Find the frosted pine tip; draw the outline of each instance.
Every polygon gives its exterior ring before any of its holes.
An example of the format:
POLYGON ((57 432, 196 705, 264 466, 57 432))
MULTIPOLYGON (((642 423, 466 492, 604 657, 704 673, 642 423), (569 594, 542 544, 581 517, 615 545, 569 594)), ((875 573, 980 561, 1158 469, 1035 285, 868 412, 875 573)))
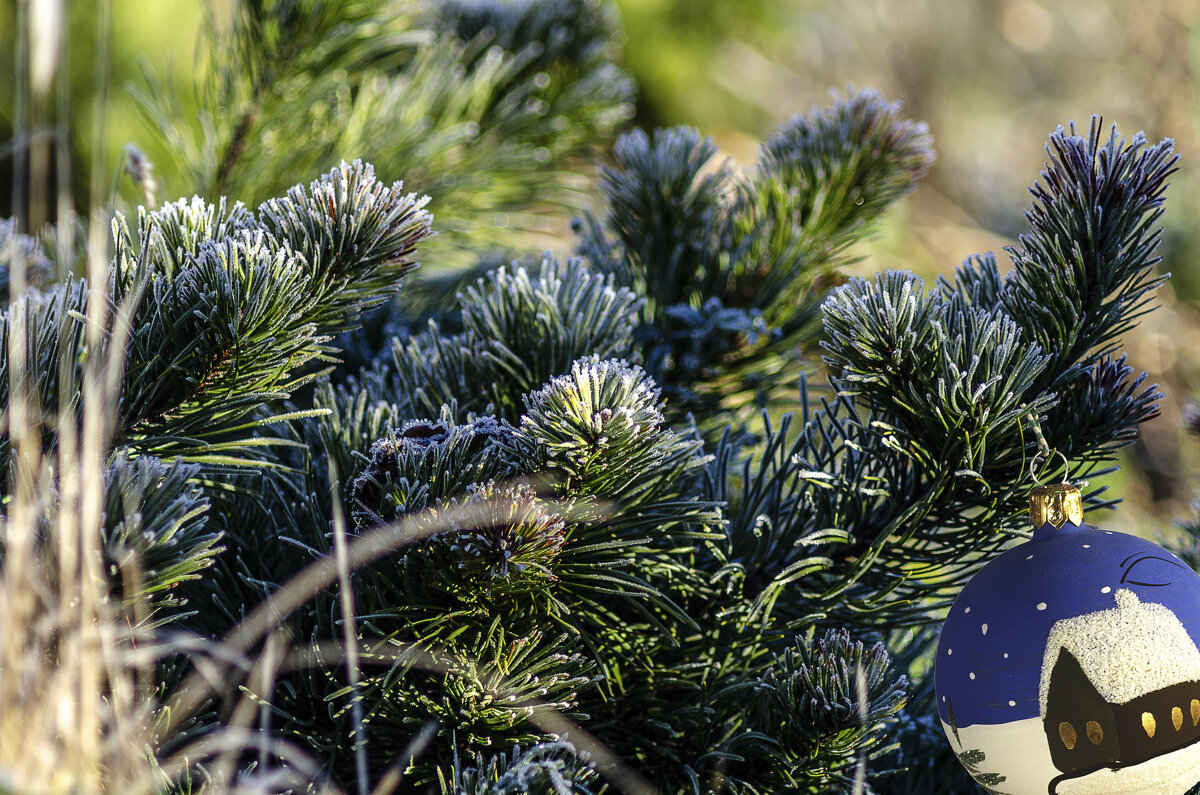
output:
POLYGON ((1066 483, 1036 486, 1031 493, 1029 501, 1030 517, 1035 528, 1039 528, 1048 523, 1058 529, 1068 522, 1077 525, 1083 525, 1083 504, 1080 490, 1074 486, 1066 483))

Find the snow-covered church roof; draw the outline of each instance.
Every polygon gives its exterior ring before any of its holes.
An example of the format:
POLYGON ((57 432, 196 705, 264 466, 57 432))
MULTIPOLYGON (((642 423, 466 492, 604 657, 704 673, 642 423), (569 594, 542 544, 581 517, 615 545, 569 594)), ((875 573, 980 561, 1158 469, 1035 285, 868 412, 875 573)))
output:
POLYGON ((1200 653, 1182 623, 1170 609, 1161 604, 1141 602, 1134 592, 1119 588, 1115 593, 1116 607, 1058 621, 1051 627, 1042 664, 1039 693, 1040 714, 1045 717, 1051 672, 1062 648, 1068 650, 1078 661, 1087 677, 1102 697, 1110 703, 1123 704, 1139 696, 1177 683, 1200 679, 1200 653))

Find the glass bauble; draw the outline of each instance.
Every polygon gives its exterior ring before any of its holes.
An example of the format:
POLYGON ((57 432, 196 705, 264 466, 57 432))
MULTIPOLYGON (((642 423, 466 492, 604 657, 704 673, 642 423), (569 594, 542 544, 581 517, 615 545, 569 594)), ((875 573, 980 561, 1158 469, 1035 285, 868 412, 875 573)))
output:
MULTIPOLYGON (((1043 521, 1030 540, 999 555, 973 577, 953 603, 942 630, 935 665, 936 697, 943 726, 960 760, 987 791, 1015 795, 1183 795, 1200 777, 1200 577, 1177 557, 1145 539, 1081 524, 1082 511, 1075 518, 1042 503, 1032 513, 1043 521)), ((1065 485, 1040 489, 1062 490, 1070 501, 1078 501, 1078 490, 1065 485)))

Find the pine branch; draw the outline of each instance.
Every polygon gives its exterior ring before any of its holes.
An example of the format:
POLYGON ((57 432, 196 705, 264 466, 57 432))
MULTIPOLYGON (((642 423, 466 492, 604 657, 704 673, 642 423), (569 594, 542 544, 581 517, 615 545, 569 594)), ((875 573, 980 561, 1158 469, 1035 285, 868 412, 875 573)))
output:
MULTIPOLYGON (((1114 450, 1134 438, 1138 424, 1155 415, 1158 394, 1125 364, 1092 345, 1077 347, 1080 359, 1068 362, 1026 335, 1047 310, 1085 299, 1114 308, 1091 328, 1092 339, 1109 340, 1129 322, 1115 307, 1144 306, 1157 279, 1149 272, 1158 235, 1160 176, 1173 160, 1165 144, 1146 157, 1149 165, 1133 167, 1137 145, 1120 154, 1092 147, 1094 173, 1122 181, 1105 189, 1104 195, 1152 197, 1127 204, 1136 221, 1109 211, 1094 211, 1125 232, 1115 237, 1097 221, 1087 231, 1093 238, 1131 242, 1140 248, 1090 260, 1088 281, 1110 290, 1103 298, 1083 299, 1063 286, 1038 290, 1039 305, 1027 291, 1028 271, 1059 280, 1066 265, 1050 266, 1015 256, 1013 273, 1003 279, 990 255, 972 259, 932 294, 911 274, 887 272, 872 281, 852 279, 823 304, 826 358, 839 399, 810 414, 805 404, 800 431, 788 445, 790 421, 768 432, 757 459, 742 462, 739 490, 726 490, 736 440, 725 437, 708 485, 714 499, 731 501, 729 537, 719 560, 741 572, 755 606, 748 617, 763 622, 775 612, 784 625, 803 627, 815 612, 852 625, 884 621, 893 626, 930 620, 932 607, 953 595, 958 585, 1024 523, 1021 489, 1035 446, 1023 426, 1026 415, 1048 415, 1058 448, 1070 457, 1077 478, 1111 463, 1114 450)), ((1063 218, 1074 218, 1092 204, 1089 191, 1064 188, 1061 195, 1043 189, 1038 200, 1063 218)), ((1025 247, 1065 245, 1036 224, 1025 247)))
POLYGON ((749 731, 744 743, 763 743, 770 770, 760 781, 771 781, 781 788, 827 787, 836 782, 848 788, 854 782, 854 764, 870 753, 879 751, 887 728, 906 701, 907 679, 892 672, 890 658, 882 642, 867 650, 861 642, 853 643, 845 631, 829 631, 818 639, 811 633, 783 651, 748 693, 749 731))
MULTIPOLYGON (((0 319, 0 397, 0 404, 7 408, 10 404, 11 379, 9 355, 13 349, 10 337, 18 335, 24 338, 25 359, 20 370, 25 383, 19 384, 19 391, 33 398, 31 422, 36 426, 46 445, 53 445, 57 432, 58 415, 63 411, 77 412, 80 405, 84 343, 84 318, 87 302, 87 287, 84 281, 70 280, 65 283, 48 285, 44 290, 31 288, 16 300, 6 305, 0 319), (58 365, 64 361, 69 363, 65 370, 58 365), (59 381, 63 375, 69 376, 66 382, 59 381)), ((10 449, 11 430, 8 426, 10 419, 6 410, 0 430, 0 453, 6 456, 10 449)))
POLYGON ((540 743, 524 748, 515 745, 508 756, 500 751, 486 756, 476 755, 455 765, 449 779, 439 778, 442 795, 516 795, 521 792, 536 795, 598 795, 606 789, 598 784, 595 773, 568 742, 562 741, 540 743))
MULTIPOLYGON (((834 105, 795 116, 764 142, 754 178, 754 194, 742 199, 756 203, 755 212, 743 222, 745 232, 761 224, 769 224, 772 231, 759 237, 756 254, 788 257, 795 263, 840 262, 848 245, 893 202, 913 189, 933 163, 932 141, 926 125, 901 118, 899 103, 888 102, 875 91, 865 90, 843 97, 835 94, 834 105)), ((768 319, 775 324, 788 301, 796 301, 797 294, 771 294, 768 319)), ((769 271, 768 279, 787 279, 786 262, 758 268, 769 271)))
POLYGON ((1032 230, 1009 250, 1015 274, 1006 281, 1004 298, 1007 311, 1025 327, 1027 336, 1056 358, 1055 373, 1066 382, 1113 350, 1118 339, 1150 308, 1151 294, 1167 277, 1152 274, 1162 230, 1156 225, 1162 216, 1163 192, 1178 160, 1169 139, 1151 147, 1140 132, 1127 144, 1114 128, 1102 144, 1100 118, 1093 117, 1087 138, 1061 128, 1052 135, 1046 152, 1050 160, 1040 182, 1031 189, 1036 203, 1026 216, 1032 230))
POLYGON ((732 415, 747 422, 746 407, 765 408, 798 373, 792 351, 812 341, 812 318, 825 291, 838 281, 846 247, 863 233, 866 223, 915 186, 933 160, 927 128, 899 117, 899 105, 886 103, 875 92, 862 92, 788 121, 763 144, 756 170, 743 176, 730 162, 718 163, 715 145, 685 127, 657 132, 652 139, 638 130, 621 138, 614 150, 616 167, 601 170, 601 187, 609 206, 603 221, 588 214, 577 225, 581 252, 647 300, 637 335, 644 361, 682 411, 697 412, 703 421, 732 415))
POLYGON ((639 300, 628 289, 616 287, 611 278, 590 272, 580 260, 568 260, 560 271, 557 261, 543 257, 536 278, 524 266, 502 267, 479 279, 460 294, 462 335, 441 335, 436 325, 405 341, 397 340, 392 349, 396 371, 395 400, 411 405, 414 417, 437 415, 444 404, 456 403, 460 412, 495 413, 509 421, 519 417, 522 397, 568 369, 574 360, 588 355, 621 356, 629 351, 639 300))
POLYGON ((535 280, 525 267, 498 268, 466 289, 460 297, 465 335, 476 340, 482 376, 491 387, 494 405, 504 416, 512 416, 519 407, 521 396, 545 384, 552 377, 566 372, 574 361, 587 355, 605 358, 624 355, 632 345, 633 320, 641 303, 630 290, 615 287, 611 279, 590 273, 579 261, 568 261, 564 272, 559 275, 555 261, 544 257, 535 280), (537 350, 536 358, 528 354, 537 350))
POLYGON ((503 454, 503 442, 512 430, 488 416, 463 425, 455 425, 448 410, 438 421, 410 420, 400 429, 391 429, 386 437, 371 445, 370 462, 355 481, 352 490, 356 521, 366 527, 389 523, 399 516, 419 511, 465 493, 468 486, 514 476, 519 470, 511 458, 503 454))
POLYGON ((157 455, 235 456, 249 445, 273 443, 270 439, 228 438, 271 420, 253 416, 260 406, 287 398, 316 376, 307 364, 330 357, 329 336, 355 324, 361 311, 386 299, 398 289, 399 279, 411 270, 415 246, 430 234, 430 217, 421 198, 402 194, 399 182, 389 188, 376 181, 370 165, 345 164, 305 189, 295 187, 286 198, 267 202, 255 218, 238 205, 175 202, 140 218, 137 242, 122 221, 117 223, 113 294, 118 299, 130 294, 137 301, 127 359, 120 442, 157 455))
POLYGON ((313 283, 314 303, 323 304, 309 319, 328 331, 341 331, 357 323, 359 313, 392 297, 399 289, 399 279, 413 270, 416 246, 432 236, 432 217, 424 208, 430 199, 411 193, 402 195, 403 183, 397 182, 388 187, 376 179, 373 166, 357 160, 350 164, 344 163, 303 190, 299 185, 289 190, 285 198, 267 200, 258 210, 258 221, 267 234, 287 244, 302 257, 313 283))
POLYGON ((179 462, 168 464, 145 455, 132 461, 120 454, 106 471, 106 492, 103 548, 107 572, 118 585, 116 592, 123 600, 123 609, 132 617, 150 622, 150 627, 186 617, 185 610, 195 610, 177 591, 182 583, 198 579, 222 550, 220 534, 207 526, 208 499, 194 481, 200 467, 179 462))
POLYGON ((890 272, 880 275, 873 284, 857 279, 836 291, 824 305, 826 362, 837 375, 835 383, 841 394, 856 397, 877 411, 897 435, 896 444, 907 446, 921 467, 935 472, 947 461, 956 462, 956 469, 980 471, 992 461, 988 438, 1012 437, 1027 413, 1041 414, 1050 404, 1050 397, 1038 396, 1034 387, 1050 360, 1038 347, 1029 345, 1017 323, 1000 313, 981 312, 963 301, 925 294, 923 283, 913 275, 890 272))

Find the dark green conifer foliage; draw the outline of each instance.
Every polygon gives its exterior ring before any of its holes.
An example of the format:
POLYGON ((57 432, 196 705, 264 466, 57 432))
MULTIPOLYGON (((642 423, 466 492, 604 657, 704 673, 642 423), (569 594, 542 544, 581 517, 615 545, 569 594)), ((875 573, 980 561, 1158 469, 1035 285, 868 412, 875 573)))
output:
POLYGON ((494 754, 485 760, 476 757, 474 764, 456 765, 454 779, 440 781, 442 795, 491 795, 495 793, 513 792, 532 793, 536 795, 592 795, 601 791, 597 784, 595 772, 579 759, 570 745, 562 742, 545 742, 523 752, 515 747, 510 755, 494 754))
MULTIPOLYGON (((115 456, 106 474, 105 539, 104 551, 111 576, 117 579, 118 590, 147 595, 148 617, 158 622, 168 621, 188 606, 178 593, 178 586, 186 581, 200 578, 221 550, 219 535, 204 521, 209 502, 196 480, 200 466, 179 461, 164 462, 149 455, 130 460, 123 451, 115 456)), ((131 599, 127 610, 134 614, 144 608, 131 599)))
MULTIPOLYGON (((224 673, 262 705, 258 729, 307 750, 328 780, 349 789, 360 779, 457 794, 637 790, 634 779, 666 792, 961 792, 958 764, 930 773, 949 756, 931 707, 928 660, 939 612, 976 568, 1022 530, 1034 415, 1080 476, 1102 471, 1157 408, 1158 394, 1119 355, 1119 336, 1151 306, 1164 188, 1175 162, 1171 143, 1058 129, 1007 275, 990 254, 971 258, 931 291, 910 272, 845 281, 838 273, 852 243, 933 162, 927 130, 872 92, 858 92, 782 125, 749 170, 715 162, 716 148, 691 129, 623 136, 599 182, 605 209, 579 222, 578 258, 507 264, 465 284, 434 321, 389 340, 390 356, 331 381, 330 372, 364 312, 399 294, 434 225, 423 200, 381 180, 360 160, 285 189, 332 152, 367 150, 448 207, 452 230, 481 205, 493 213, 558 167, 619 114, 628 88, 612 71, 609 11, 593 2, 446 3, 434 11, 378 17, 369 4, 241 3, 226 39, 235 57, 210 74, 212 96, 234 110, 182 133, 161 116, 203 197, 116 217, 105 339, 127 354, 107 474, 104 551, 114 590, 147 630, 220 636, 309 562, 328 560, 344 528, 352 542, 387 538, 391 546, 287 616, 284 631, 304 664, 281 672, 266 691, 230 667, 224 673), (315 119, 293 108, 308 101, 337 113, 285 161, 268 143, 315 119), (829 388, 801 379, 819 336, 829 388), (356 78, 345 105, 329 104, 340 68, 356 78), (361 665, 350 676, 343 632, 356 636, 361 665), (387 126, 395 145, 358 146, 387 126)), ((47 453, 61 412, 73 421, 90 352, 83 330, 90 286, 73 276, 54 283, 46 249, 0 225, 0 264, 44 274, 4 311, 2 336, 23 335, 47 453)), ((229 705, 214 699, 158 747, 163 753, 228 721, 229 705)), ((174 688, 186 665, 165 660, 160 690, 174 688)), ((8 390, 8 345, 0 351, 0 389, 8 390)))
POLYGON ((587 214, 579 225, 582 253, 646 299, 636 336, 649 372, 668 392, 680 417, 685 410, 730 419, 719 407, 745 422, 747 402, 761 409, 791 389, 797 374, 795 348, 814 341, 812 318, 825 291, 836 282, 848 247, 886 206, 912 189, 934 159, 926 126, 901 118, 898 105, 886 102, 875 92, 863 91, 788 121, 763 143, 756 166, 746 169, 719 158, 715 145, 694 130, 681 128, 655 132, 653 139, 638 130, 621 138, 614 149, 615 167, 602 169, 601 188, 609 206, 603 220, 587 214))

